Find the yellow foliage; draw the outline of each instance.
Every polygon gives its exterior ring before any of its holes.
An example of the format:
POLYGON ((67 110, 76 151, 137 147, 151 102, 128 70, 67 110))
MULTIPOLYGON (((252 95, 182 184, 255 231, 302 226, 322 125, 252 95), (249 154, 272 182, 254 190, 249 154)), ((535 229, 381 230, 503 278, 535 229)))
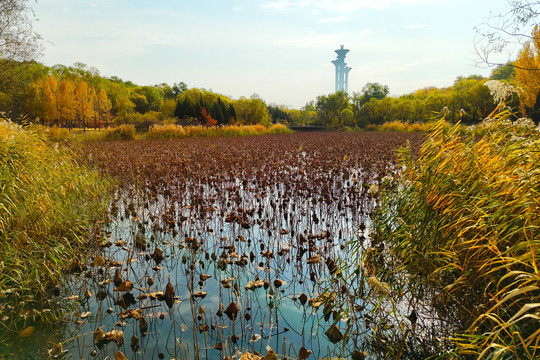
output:
POLYGON ((536 26, 532 33, 532 40, 526 44, 520 52, 515 63, 516 67, 516 72, 515 79, 517 84, 520 89, 520 109, 523 114, 526 114, 526 108, 533 109, 540 89, 540 27, 536 26))

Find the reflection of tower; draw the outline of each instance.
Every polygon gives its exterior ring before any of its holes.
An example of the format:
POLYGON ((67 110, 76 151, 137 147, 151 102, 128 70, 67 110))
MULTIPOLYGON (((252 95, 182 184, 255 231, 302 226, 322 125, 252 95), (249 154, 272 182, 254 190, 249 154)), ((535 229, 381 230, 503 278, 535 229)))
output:
POLYGON ((352 67, 347 67, 345 61, 345 56, 349 51, 348 49, 344 49, 344 45, 341 45, 340 49, 334 51, 338 54, 337 59, 332 61, 335 66, 336 70, 335 79, 335 91, 343 91, 348 92, 348 74, 352 67))

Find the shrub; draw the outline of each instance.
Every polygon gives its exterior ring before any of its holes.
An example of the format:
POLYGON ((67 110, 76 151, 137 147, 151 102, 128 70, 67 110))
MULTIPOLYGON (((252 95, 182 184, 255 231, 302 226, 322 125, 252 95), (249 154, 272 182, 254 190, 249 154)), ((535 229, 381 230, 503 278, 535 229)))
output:
POLYGON ((128 124, 132 124, 136 130, 141 132, 148 131, 151 126, 158 124, 167 119, 165 117, 162 113, 153 111, 148 112, 143 114, 137 113, 131 113, 121 116, 117 117, 114 122, 118 125, 128 124))
POLYGON ((108 128, 104 133, 103 137, 107 140, 130 140, 135 139, 136 132, 133 124, 127 124, 129 125, 124 124, 113 128, 108 128))
POLYGON ((292 133, 292 130, 291 130, 286 126, 282 124, 275 124, 271 126, 270 126, 267 131, 271 134, 283 134, 292 133))
POLYGON ((173 124, 169 124, 165 125, 155 125, 150 127, 149 131, 146 136, 151 139, 164 139, 181 138, 186 137, 186 132, 184 127, 173 124))

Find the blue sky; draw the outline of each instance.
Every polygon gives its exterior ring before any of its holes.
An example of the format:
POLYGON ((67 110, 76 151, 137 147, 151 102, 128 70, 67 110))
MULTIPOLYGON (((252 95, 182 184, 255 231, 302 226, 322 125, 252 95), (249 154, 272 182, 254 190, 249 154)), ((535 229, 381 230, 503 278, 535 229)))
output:
POLYGON ((350 51, 345 61, 352 69, 349 75, 349 92, 358 91, 368 82, 378 82, 389 86, 391 95, 401 95, 428 86, 449 87, 457 76, 476 74, 488 76, 491 70, 475 66, 474 40, 475 34, 473 28, 483 22, 493 13, 507 12, 510 8, 506 0, 199 0, 39 0, 33 5, 37 19, 35 29, 45 40, 45 55, 39 60, 47 65, 82 63, 95 67, 105 76, 117 76, 140 85, 150 85, 183 81, 190 87, 204 88, 236 98, 257 93, 267 102, 299 108, 319 95, 332 93, 334 89, 334 51, 343 43, 350 51))

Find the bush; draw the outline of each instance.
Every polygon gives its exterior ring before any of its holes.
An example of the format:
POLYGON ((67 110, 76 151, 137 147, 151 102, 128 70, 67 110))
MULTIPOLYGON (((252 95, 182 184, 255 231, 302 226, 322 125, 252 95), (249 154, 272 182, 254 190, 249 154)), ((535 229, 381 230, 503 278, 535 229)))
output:
MULTIPOLYGON (((48 290, 60 281, 62 269, 68 267, 70 258, 80 258, 79 252, 84 250, 85 236, 90 228, 104 213, 107 207, 107 198, 106 194, 110 187, 109 183, 101 178, 97 172, 82 165, 77 161, 74 153, 65 147, 50 142, 46 135, 30 130, 26 130, 9 122, 0 122, 0 182, 2 186, 0 193, 0 285, 0 304, 15 304, 16 311, 38 305, 43 308, 51 305, 45 296, 48 290)), ((0 307, 0 315, 5 307, 0 307)))
POLYGON ((150 139, 164 139, 181 138, 186 137, 186 132, 184 127, 173 124, 169 124, 165 125, 155 125, 150 127, 149 131, 146 136, 150 139))
POLYGON ((161 123, 166 119, 162 113, 153 111, 150 111, 144 114, 136 113, 132 113, 117 117, 114 121, 116 125, 121 125, 130 124, 134 126, 137 131, 142 132, 148 131, 151 126, 161 123))
POLYGON ((285 134, 292 133, 292 130, 291 130, 286 126, 282 124, 275 124, 271 126, 270 126, 267 131, 270 134, 285 134))
POLYGON ((106 129, 103 135, 104 139, 109 140, 130 140, 135 139, 136 133, 135 128, 133 124, 127 125, 120 125, 116 127, 106 129))

